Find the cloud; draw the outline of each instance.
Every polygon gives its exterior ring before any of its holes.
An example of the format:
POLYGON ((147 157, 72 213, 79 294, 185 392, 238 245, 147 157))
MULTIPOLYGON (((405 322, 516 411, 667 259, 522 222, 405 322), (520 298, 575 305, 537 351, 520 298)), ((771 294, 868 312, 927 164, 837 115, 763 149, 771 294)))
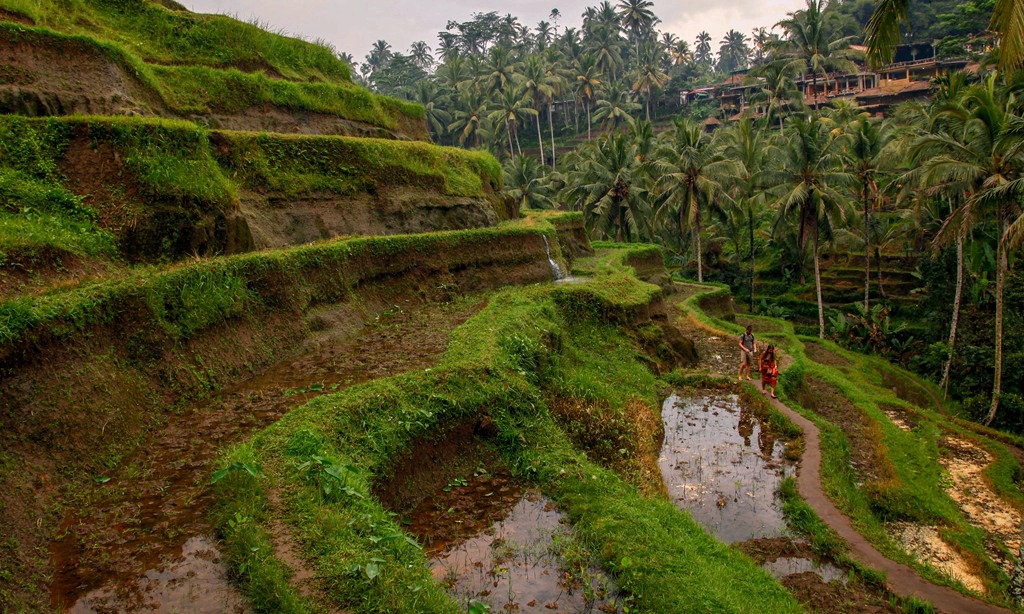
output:
MULTIPOLYGON (((597 5, 597 1, 524 0, 520 1, 498 0, 485 1, 441 0, 426 2, 419 0, 292 0, 288 2, 277 0, 184 0, 185 5, 195 12, 233 14, 242 19, 259 19, 273 29, 282 29, 293 35, 324 39, 361 60, 376 40, 383 39, 389 42, 394 50, 406 52, 413 41, 424 40, 433 47, 437 41, 437 33, 444 30, 448 20, 466 21, 476 12, 511 13, 530 26, 549 18, 552 9, 558 8, 562 15, 560 27, 577 27, 585 7, 597 5)), ((735 0, 712 2, 705 0, 685 0, 668 2, 655 2, 654 11, 664 21, 658 29, 673 33, 692 44, 698 32, 707 30, 716 46, 728 29, 736 29, 749 35, 752 29, 760 26, 769 27, 803 5, 805 0, 735 0)))

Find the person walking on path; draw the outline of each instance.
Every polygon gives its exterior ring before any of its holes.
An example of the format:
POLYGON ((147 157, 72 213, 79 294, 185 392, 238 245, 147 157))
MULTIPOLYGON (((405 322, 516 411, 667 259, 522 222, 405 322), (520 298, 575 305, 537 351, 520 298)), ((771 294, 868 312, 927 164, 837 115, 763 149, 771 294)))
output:
POLYGON ((763 393, 767 395, 769 388, 771 392, 770 396, 774 399, 777 398, 776 394, 777 380, 779 372, 775 352, 775 346, 770 344, 761 356, 759 360, 759 370, 761 377, 763 393))
POLYGON ((739 346, 741 349, 741 361, 738 379, 743 380, 746 372, 746 380, 753 380, 750 376, 753 361, 757 351, 757 344, 754 336, 752 332, 752 326, 747 326, 746 331, 739 339, 739 346))

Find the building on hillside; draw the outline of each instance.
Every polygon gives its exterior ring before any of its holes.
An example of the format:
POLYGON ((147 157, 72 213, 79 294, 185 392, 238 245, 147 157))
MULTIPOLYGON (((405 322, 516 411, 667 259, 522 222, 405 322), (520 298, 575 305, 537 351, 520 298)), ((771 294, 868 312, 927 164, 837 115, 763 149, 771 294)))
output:
MULTIPOLYGON (((858 61, 856 72, 800 75, 795 81, 796 89, 807 104, 813 106, 823 106, 839 99, 853 100, 870 113, 882 114, 895 105, 908 100, 929 98, 932 79, 952 70, 968 68, 968 60, 964 58, 938 58, 934 44, 919 43, 898 46, 892 63, 875 71, 871 71, 858 61)), ((745 116, 759 117, 764 111, 764 95, 758 95, 763 88, 764 79, 750 75, 748 70, 733 72, 726 80, 712 87, 704 87, 681 93, 680 101, 683 106, 702 99, 712 98, 718 101, 721 109, 720 117, 733 121, 745 116)), ((866 47, 852 46, 854 50, 865 51, 866 47)))

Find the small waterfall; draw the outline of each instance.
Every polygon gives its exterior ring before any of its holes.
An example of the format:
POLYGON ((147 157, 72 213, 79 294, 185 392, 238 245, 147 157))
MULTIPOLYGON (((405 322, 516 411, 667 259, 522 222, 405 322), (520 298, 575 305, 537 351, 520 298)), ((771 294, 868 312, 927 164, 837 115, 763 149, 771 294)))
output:
POLYGON ((546 235, 541 235, 543 239, 547 256, 553 276, 556 281, 562 280, 566 278, 566 276, 557 262, 552 258, 548 240, 546 235))

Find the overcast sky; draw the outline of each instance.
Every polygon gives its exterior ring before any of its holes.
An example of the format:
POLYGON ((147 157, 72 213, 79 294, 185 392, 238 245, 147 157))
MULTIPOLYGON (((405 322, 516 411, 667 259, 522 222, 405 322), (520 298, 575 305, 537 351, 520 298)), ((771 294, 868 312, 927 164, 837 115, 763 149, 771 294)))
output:
MULTIPOLYGON (((579 26, 584 7, 598 5, 598 0, 278 0, 183 0, 184 4, 194 12, 231 14, 242 19, 257 18, 274 28, 311 38, 322 38, 334 44, 340 51, 350 53, 361 62, 375 40, 387 40, 395 51, 406 52, 413 41, 424 40, 433 48, 437 43, 437 33, 444 30, 448 20, 468 21, 475 12, 513 13, 523 23, 533 26, 548 18, 553 8, 558 8, 562 15, 558 28, 579 26)), ((697 33, 704 29, 712 36, 714 48, 729 29, 734 28, 748 35, 757 26, 769 27, 806 3, 802 0, 654 0, 654 12, 663 21, 658 30, 673 33, 688 41, 692 48, 697 33)))

